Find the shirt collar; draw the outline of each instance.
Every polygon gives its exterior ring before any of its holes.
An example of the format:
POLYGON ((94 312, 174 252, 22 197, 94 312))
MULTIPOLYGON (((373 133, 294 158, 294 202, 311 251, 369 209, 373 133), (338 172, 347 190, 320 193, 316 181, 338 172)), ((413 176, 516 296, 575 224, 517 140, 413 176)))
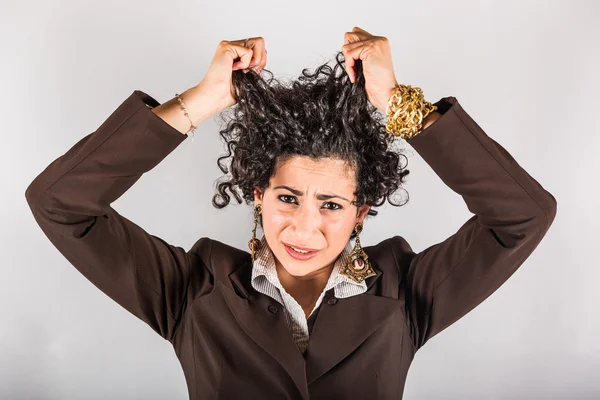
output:
MULTIPOLYGON (((367 289, 365 280, 359 283, 346 276, 341 274, 343 268, 347 259, 353 248, 354 242, 350 239, 336 260, 331 274, 324 290, 327 291, 334 287, 335 297, 347 297, 354 294, 364 293, 367 289), (340 291, 342 286, 349 287, 350 290, 340 291)), ((260 248, 255 254, 255 259, 252 270, 252 284, 255 288, 258 284, 258 280, 266 278, 269 282, 278 288, 283 289, 278 277, 273 254, 264 235, 260 240, 260 248)))

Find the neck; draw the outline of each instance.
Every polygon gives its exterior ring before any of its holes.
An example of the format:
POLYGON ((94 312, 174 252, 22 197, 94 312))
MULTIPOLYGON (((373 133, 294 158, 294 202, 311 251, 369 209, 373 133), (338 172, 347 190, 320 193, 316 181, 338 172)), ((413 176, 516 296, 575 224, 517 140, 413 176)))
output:
POLYGON ((276 260, 276 268, 279 280, 284 289, 304 308, 312 308, 325 287, 333 270, 334 263, 333 263, 305 276, 299 277, 294 276, 288 273, 278 260, 276 260))

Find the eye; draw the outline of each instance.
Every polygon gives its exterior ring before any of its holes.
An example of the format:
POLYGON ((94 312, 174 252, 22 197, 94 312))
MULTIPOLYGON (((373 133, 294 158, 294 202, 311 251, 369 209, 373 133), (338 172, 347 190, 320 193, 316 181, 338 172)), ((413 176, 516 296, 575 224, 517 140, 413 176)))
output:
POLYGON ((330 210, 341 210, 343 207, 340 205, 336 203, 332 202, 326 202, 328 203, 324 203, 324 207, 326 205, 330 205, 335 208, 327 208, 330 210))
MULTIPOLYGON (((281 201, 285 203, 292 204, 297 204, 296 198, 295 196, 287 195, 281 195, 277 198, 281 201)), ((329 210, 330 210, 334 211, 343 209, 344 208, 340 205, 334 202, 326 202, 323 207, 329 210)))
POLYGON ((278 199, 283 202, 286 203, 294 204, 295 202, 295 198, 294 196, 286 195, 282 195, 278 196, 278 199), (288 199, 292 199, 292 201, 288 201, 290 200, 288 199), (287 198, 288 200, 286 200, 287 198))

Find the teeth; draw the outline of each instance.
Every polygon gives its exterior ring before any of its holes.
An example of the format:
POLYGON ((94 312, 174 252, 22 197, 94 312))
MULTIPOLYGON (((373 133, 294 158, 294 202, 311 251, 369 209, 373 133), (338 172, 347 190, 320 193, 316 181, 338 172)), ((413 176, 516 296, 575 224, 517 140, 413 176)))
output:
POLYGON ((308 253, 311 251, 305 251, 297 249, 291 246, 290 247, 295 251, 301 253, 308 253))

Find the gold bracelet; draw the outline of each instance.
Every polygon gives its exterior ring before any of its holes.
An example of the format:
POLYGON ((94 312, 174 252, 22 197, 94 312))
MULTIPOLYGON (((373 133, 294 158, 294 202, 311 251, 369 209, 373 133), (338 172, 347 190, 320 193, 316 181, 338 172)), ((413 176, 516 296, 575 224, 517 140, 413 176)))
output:
POLYGON ((195 129, 198 127, 193 125, 193 122, 186 109, 182 99, 178 93, 174 94, 177 98, 181 108, 186 116, 187 116, 190 122, 191 126, 190 131, 186 132, 189 133, 191 130, 192 134, 192 142, 194 141, 194 137, 195 129))
POLYGON ((396 136, 399 136, 404 139, 409 139, 417 135, 421 130, 423 121, 428 114, 438 108, 430 102, 425 101, 421 88, 408 85, 397 84, 392 95, 390 97, 386 109, 386 131, 396 136))

